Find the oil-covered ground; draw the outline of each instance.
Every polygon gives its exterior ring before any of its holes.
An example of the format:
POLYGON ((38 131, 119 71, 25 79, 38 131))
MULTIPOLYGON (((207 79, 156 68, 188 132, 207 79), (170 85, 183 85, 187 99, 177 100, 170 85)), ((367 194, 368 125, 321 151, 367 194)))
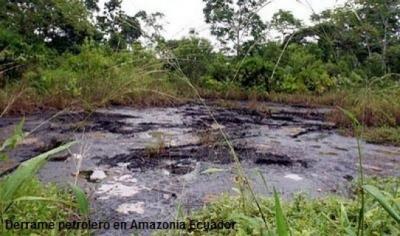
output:
MULTIPOLYGON (((357 177, 357 144, 356 139, 339 135, 334 124, 324 121, 324 117, 331 110, 296 107, 265 103, 259 105, 269 108, 262 113, 244 108, 249 106, 243 102, 230 109, 211 104, 207 107, 199 104, 188 104, 176 107, 136 109, 125 107, 115 107, 98 110, 92 113, 74 112, 66 112, 58 114, 47 112, 26 117, 24 132, 35 131, 15 150, 11 151, 9 161, 0 167, 1 175, 9 173, 21 162, 70 140, 80 141, 70 151, 56 155, 39 173, 40 179, 47 182, 56 182, 62 184, 74 181, 76 170, 81 170, 78 179, 80 185, 85 187, 90 197, 92 206, 92 219, 98 221, 166 221, 173 220, 180 205, 186 212, 201 207, 222 193, 237 194, 234 190, 236 170, 232 156, 221 134, 220 129, 228 134, 243 167, 256 191, 262 195, 269 195, 273 185, 286 197, 302 192, 312 197, 329 194, 347 195, 352 180, 357 177), (266 179, 266 187, 261 175, 266 179)), ((400 159, 400 148, 396 147, 361 143, 365 170, 368 175, 399 175, 400 159)), ((7 137, 21 117, 9 117, 0 119, 0 139, 7 137)), ((97 234, 116 235, 118 232, 106 231, 97 234)), ((117 234, 128 234, 131 232, 120 232, 117 234)))

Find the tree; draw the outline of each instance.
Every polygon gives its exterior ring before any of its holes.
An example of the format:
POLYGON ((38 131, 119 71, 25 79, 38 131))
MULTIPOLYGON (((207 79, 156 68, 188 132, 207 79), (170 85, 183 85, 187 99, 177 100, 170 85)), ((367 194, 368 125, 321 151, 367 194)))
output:
POLYGON ((164 14, 159 12, 152 13, 150 14, 144 11, 139 11, 135 16, 139 19, 142 26, 142 36, 145 40, 148 46, 154 46, 164 40, 163 36, 161 34, 162 29, 163 31, 163 27, 160 21, 164 16, 164 14))
POLYGON ((122 0, 110 0, 104 4, 104 10, 102 15, 97 17, 98 22, 101 32, 105 35, 104 39, 108 42, 111 47, 116 50, 122 49, 126 49, 129 45, 136 41, 142 34, 141 30, 141 26, 137 16, 129 16, 122 10, 121 6, 122 0))
POLYGON ((301 29, 295 36, 293 40, 299 42, 310 36, 317 38, 319 47, 324 50, 324 55, 323 59, 325 62, 332 61, 338 63, 344 57, 346 58, 355 57, 358 62, 352 63, 360 67, 370 67, 373 63, 374 70, 365 70, 372 72, 365 75, 370 76, 381 76, 386 73, 396 70, 395 66, 391 63, 393 60, 391 47, 395 46, 399 43, 400 37, 399 30, 400 32, 400 2, 397 0, 354 0, 339 8, 323 11, 322 13, 313 15, 312 18, 315 24, 310 27, 301 29), (381 67, 378 71, 377 66, 381 67))
POLYGON ((172 59, 171 64, 178 64, 176 65, 167 65, 171 70, 175 70, 177 66, 188 78, 197 81, 208 72, 208 66, 212 58, 212 54, 213 48, 211 44, 208 40, 193 36, 189 38, 185 38, 178 40, 170 40, 163 43, 162 47, 167 49, 166 51, 171 53, 164 55, 168 59, 172 59))
POLYGON ((215 36, 225 48, 229 48, 229 46, 233 46, 233 50, 236 52, 236 56, 241 56, 243 53, 242 46, 245 42, 252 41, 256 42, 263 38, 264 30, 266 29, 266 25, 262 20, 258 13, 260 9, 270 2, 267 0, 237 0, 234 4, 233 0, 202 0, 207 4, 203 10, 205 16, 206 22, 211 25, 211 34, 215 36))
POLYGON ((28 44, 34 44, 43 43, 50 47, 55 49, 60 52, 71 49, 77 45, 81 44, 85 38, 93 34, 94 28, 92 24, 88 21, 89 12, 83 2, 79 0, 20 0, 16 1, 6 0, 1 0, 1 7, 0 18, 4 28, 11 30, 21 35, 28 44))
POLYGON ((48 58, 49 54, 60 53, 67 51, 78 52, 79 48, 86 38, 91 37, 95 31, 94 27, 88 19, 90 14, 83 1, 78 0, 0 0, 0 78, 18 77, 26 66, 44 58, 48 58))
POLYGON ((364 29, 365 41, 367 44, 369 51, 369 56, 371 57, 373 53, 380 53, 381 55, 382 69, 387 72, 388 48, 398 43, 400 38, 399 30, 400 32, 400 2, 397 0, 355 0, 356 4, 358 4, 357 11, 357 17, 359 18, 361 27, 364 29))
POLYGON ((276 13, 274 14, 270 23, 270 26, 274 29, 281 33, 283 39, 289 35, 293 33, 301 27, 302 25, 301 21, 295 18, 293 14, 289 11, 281 10, 281 9, 276 13))
POLYGON ((98 12, 101 9, 98 6, 98 0, 85 0, 84 2, 87 9, 90 11, 98 12))

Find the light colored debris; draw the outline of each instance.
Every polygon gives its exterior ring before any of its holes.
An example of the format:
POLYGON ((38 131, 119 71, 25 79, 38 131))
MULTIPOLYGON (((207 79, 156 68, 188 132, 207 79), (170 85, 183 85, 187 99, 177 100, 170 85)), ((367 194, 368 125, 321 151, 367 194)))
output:
POLYGON ((100 194, 100 199, 109 199, 112 197, 131 197, 135 195, 140 192, 141 188, 137 186, 128 186, 121 183, 115 182, 108 182, 110 183, 103 184, 96 192, 99 196, 100 194))
POLYGON ((296 174, 288 174, 283 177, 296 181, 300 181, 304 179, 303 178, 296 174))
POLYGON ((135 203, 126 203, 119 205, 119 207, 117 209, 118 212, 124 214, 128 214, 132 213, 143 214, 144 212, 144 202, 139 202, 135 203))
POLYGON ((96 170, 91 174, 90 179, 90 180, 95 182, 99 181, 104 180, 107 176, 105 172, 101 170, 96 170))

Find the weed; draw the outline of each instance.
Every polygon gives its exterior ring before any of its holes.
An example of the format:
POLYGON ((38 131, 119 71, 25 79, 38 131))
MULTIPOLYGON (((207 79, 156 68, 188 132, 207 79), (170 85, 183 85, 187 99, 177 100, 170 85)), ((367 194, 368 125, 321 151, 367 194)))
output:
MULTIPOLYGON (((12 220, 22 222, 36 222, 43 219, 56 223, 62 220, 66 221, 70 216, 78 217, 82 216, 87 217, 89 210, 89 203, 83 191, 77 185, 71 185, 75 198, 78 204, 76 206, 70 193, 63 192, 53 186, 43 186, 40 182, 36 180, 35 175, 51 156, 67 149, 72 146, 76 142, 71 142, 37 156, 20 164, 18 168, 13 172, 0 180, 0 217, 1 221, 0 234, 13 235, 13 230, 7 230, 4 224, 6 220, 12 220), (81 214, 76 214, 75 209, 79 209, 81 214), (63 211, 59 212, 60 207, 63 211)), ((15 148, 27 135, 23 133, 22 128, 24 123, 22 120, 16 127, 12 136, 4 141, 0 148, 0 156, 4 159, 8 158, 4 153, 6 150, 15 148)), ((36 229, 29 228, 18 231, 18 235, 23 232, 29 234, 36 229)), ((58 234, 57 229, 53 229, 50 234, 58 234)), ((44 233, 47 229, 41 229, 44 233)))
MULTIPOLYGON (((357 230, 359 209, 358 201, 349 198, 345 198, 334 196, 329 196, 314 199, 298 193, 292 200, 282 202, 281 207, 286 216, 290 229, 291 235, 355 235, 357 230)), ((204 221, 233 221, 237 222, 235 230, 208 231, 206 235, 268 235, 268 231, 263 222, 256 206, 254 202, 248 202, 246 212, 241 209, 242 200, 238 197, 224 195, 199 211, 186 217, 187 220, 204 221)), ((391 218, 389 214, 382 208, 376 205, 374 197, 367 195, 365 201, 365 235, 395 235, 400 234, 400 228, 397 224, 395 218, 391 218)), ((260 199, 260 205, 270 226, 269 230, 273 232, 278 230, 278 222, 277 217, 281 218, 279 225, 279 229, 287 228, 281 232, 288 232, 288 228, 283 225, 285 221, 280 210, 276 210, 276 197, 265 197, 260 199)), ((393 196, 398 196, 398 190, 397 189, 399 178, 390 178, 388 179, 366 179, 366 183, 370 185, 379 186, 379 190, 384 192, 389 193, 393 196)), ((183 231, 170 233, 172 235, 191 235, 195 234, 202 235, 201 230, 193 232, 183 231)), ((394 207, 394 203, 389 204, 394 207)))
POLYGON ((392 127, 385 126, 381 127, 376 127, 366 128, 364 131, 364 135, 363 135, 365 140, 371 143, 382 144, 390 144, 400 146, 400 128, 398 127, 392 127))

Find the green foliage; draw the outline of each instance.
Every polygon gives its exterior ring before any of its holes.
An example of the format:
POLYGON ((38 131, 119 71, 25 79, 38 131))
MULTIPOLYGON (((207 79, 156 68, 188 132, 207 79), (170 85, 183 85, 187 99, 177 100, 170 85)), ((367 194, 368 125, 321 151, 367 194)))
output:
POLYGON ((312 54, 308 52, 306 48, 299 46, 295 45, 291 45, 288 49, 288 54, 287 61, 282 63, 283 70, 284 70, 282 90, 290 92, 301 91, 310 91, 314 92, 321 93, 326 91, 334 86, 333 78, 330 77, 322 61, 317 58, 312 54))
POLYGON ((392 53, 396 54, 399 37, 398 32, 400 25, 397 17, 400 12, 400 5, 398 1, 364 0, 358 0, 352 1, 342 7, 325 11, 318 15, 312 17, 316 25, 310 27, 299 31, 295 38, 297 42, 304 41, 306 37, 313 37, 318 38, 318 45, 325 51, 324 61, 330 60, 337 62, 350 55, 356 58, 355 66, 365 71, 364 78, 376 76, 380 77, 389 72, 398 70, 392 53))
MULTIPOLYGON (((67 221, 70 216, 75 213, 73 200, 67 192, 61 191, 54 185, 43 186, 34 176, 52 155, 65 150, 72 146, 76 142, 72 142, 49 151, 24 162, 13 172, 0 180, 0 233, 6 235, 13 235, 13 230, 6 230, 4 224, 3 220, 11 220, 19 222, 34 222, 43 221, 50 222, 67 221)), ((89 203, 85 194, 78 186, 71 186, 77 202, 77 208, 83 216, 87 216, 89 211, 89 203)), ((16 144, 16 137, 20 137, 22 122, 17 127, 16 131, 13 137, 6 141, 6 147, 10 147, 14 148, 16 144)), ((18 234, 33 233, 34 229, 18 230, 18 234)), ((47 230, 41 230, 40 233, 45 233, 47 230)), ((52 231, 53 234, 57 231, 52 231)))
POLYGON ((263 33, 266 28, 266 26, 257 12, 269 1, 265 0, 239 0, 235 1, 229 0, 230 1, 220 0, 203 0, 205 3, 205 7, 203 10, 206 22, 211 25, 211 34, 217 37, 221 44, 227 49, 229 48, 229 44, 233 44, 233 50, 236 54, 236 56, 243 56, 244 53, 242 49, 243 43, 251 41, 256 42, 263 37, 263 33))
POLYGON ((17 124, 11 136, 4 141, 0 147, 0 161, 5 159, 8 157, 3 153, 8 149, 14 149, 17 145, 18 143, 22 141, 25 135, 23 131, 24 119, 21 121, 20 121, 18 125, 17 124))
MULTIPOLYGON (((261 203, 262 210, 265 214, 269 224, 273 227, 267 231, 256 206, 252 201, 246 202, 246 211, 243 211, 242 204, 242 198, 225 196, 196 213, 187 216, 187 219, 199 221, 236 221, 235 230, 209 231, 207 235, 268 235, 269 230, 277 231, 279 227, 281 234, 277 233, 277 235, 289 235, 288 228, 284 226, 285 221, 282 212, 285 212, 287 222, 291 235, 356 235, 358 217, 359 209, 357 201, 334 196, 329 196, 315 199, 311 199, 303 195, 296 195, 292 200, 283 202, 280 210, 276 209, 276 198, 262 198, 261 203), (279 217, 279 223, 277 219, 279 217)), ((367 196, 365 210, 365 228, 364 235, 396 235, 400 233, 400 229, 394 218, 393 220, 381 205, 377 205, 373 197, 367 196)), ((368 180, 369 185, 379 186, 380 191, 390 192, 394 196, 398 196, 398 178, 379 180, 373 179, 368 180)), ((201 234, 201 232, 193 232, 179 231, 180 235, 191 235, 195 233, 201 234)))
MULTIPOLYGON (((348 95, 345 104, 341 105, 354 115, 360 123, 368 127, 382 127, 386 126, 391 127, 397 127, 400 123, 400 88, 393 86, 385 88, 373 87, 351 90, 348 95)), ((337 116, 333 118, 341 127, 351 127, 351 122, 350 122, 342 116, 337 116)), ((333 115, 337 115, 335 112, 333 115)))
POLYGON ((110 0, 106 2, 105 1, 103 14, 97 17, 98 25, 101 31, 106 37, 102 38, 107 41, 110 47, 116 50, 125 49, 131 44, 137 40, 142 34, 141 26, 139 20, 137 16, 130 16, 123 11, 121 7, 122 0, 110 0))
POLYGON ((235 70, 236 68, 234 62, 230 59, 221 54, 217 54, 214 59, 210 62, 209 67, 209 76, 218 81, 232 81, 235 75, 235 70))
POLYGON ((3 215, 5 213, 17 198, 15 196, 19 189, 29 180, 33 178, 36 173, 43 165, 50 156, 55 154, 61 151, 65 150, 75 143, 70 143, 65 145, 64 145, 53 150, 47 152, 31 159, 21 164, 17 170, 3 180, 1 181, 0 202, 0 211, 3 215))
POLYGON ((160 46, 163 51, 165 51, 164 56, 170 63, 165 66, 173 71, 180 71, 186 76, 193 81, 197 81, 203 76, 208 75, 210 61, 213 60, 214 56, 212 52, 213 48, 210 42, 206 39, 198 38, 192 36, 192 37, 179 40, 171 40, 167 41, 160 46))
MULTIPOLYGON (((29 221, 34 222, 39 221, 56 222, 69 221, 70 217, 75 215, 76 213, 73 207, 74 206, 73 199, 69 193, 59 189, 55 184, 49 184, 45 185, 34 177, 26 181, 18 190, 15 194, 15 198, 19 201, 14 201, 13 205, 11 205, 7 212, 2 215, 3 219, 13 220, 15 222, 24 222, 29 221), (34 197, 26 197, 28 196, 36 196, 34 197)), ((64 235, 68 232, 64 231, 60 232, 57 230, 33 230, 29 229, 7 230, 0 220, 0 235, 38 235, 36 234, 44 235, 64 235)))
POLYGON ((258 54, 246 58, 242 61, 238 62, 239 71, 238 78, 242 86, 247 87, 255 87, 259 86, 268 91, 301 92, 310 92, 322 93, 334 87, 335 83, 334 78, 330 76, 327 67, 315 55, 311 53, 309 48, 295 44, 290 45, 279 64, 277 64, 277 59, 281 49, 277 48, 275 44, 268 44, 263 47, 258 49, 258 54), (274 55, 272 58, 266 55, 274 55), (272 76, 275 69, 274 78, 272 76))
POLYGON ((88 199, 85 193, 79 186, 70 184, 70 186, 75 197, 79 211, 81 215, 87 217, 89 216, 90 204, 88 199))
POLYGON ((66 53, 61 56, 51 65, 40 67, 26 74, 32 86, 41 94, 49 94, 53 93, 57 96, 61 95, 67 98, 79 98, 86 104, 102 103, 115 99, 128 93, 135 89, 147 86, 145 78, 149 78, 151 74, 160 71, 162 64, 155 59, 154 55, 142 48, 137 46, 133 48, 135 54, 127 51, 114 52, 108 49, 92 43, 87 43, 81 49, 81 53, 77 55, 66 53))
POLYGON ((243 87, 252 87, 261 86, 267 91, 271 90, 271 85, 269 79, 272 73, 273 69, 272 64, 268 64, 260 57, 255 56, 244 59, 240 67, 238 79, 243 87))
POLYGON ((365 129, 364 131, 363 138, 367 141, 371 143, 382 144, 388 144, 400 146, 400 127, 395 127, 384 126, 380 127, 370 127, 365 129))
POLYGON ((273 29, 275 29, 282 34, 283 38, 285 38, 301 27, 302 25, 301 21, 295 18, 293 14, 289 11, 286 11, 281 9, 273 15, 270 24, 271 25, 273 29))
POLYGON ((384 193, 374 186, 368 185, 363 186, 366 192, 367 192, 377 201, 398 224, 400 224, 400 204, 395 201, 394 197, 388 197, 384 195, 384 193))
POLYGON ((59 51, 64 51, 82 43, 84 39, 92 34, 94 29, 88 19, 88 12, 82 1, 78 0, 67 1, 65 0, 52 0, 16 1, 2 0, 0 17, 5 28, 11 29, 21 37, 26 44, 44 44, 59 51))
POLYGON ((280 199, 278 194, 276 190, 274 188, 274 195, 275 209, 276 227, 276 231, 278 236, 288 236, 290 235, 290 231, 285 217, 282 209, 280 199))

